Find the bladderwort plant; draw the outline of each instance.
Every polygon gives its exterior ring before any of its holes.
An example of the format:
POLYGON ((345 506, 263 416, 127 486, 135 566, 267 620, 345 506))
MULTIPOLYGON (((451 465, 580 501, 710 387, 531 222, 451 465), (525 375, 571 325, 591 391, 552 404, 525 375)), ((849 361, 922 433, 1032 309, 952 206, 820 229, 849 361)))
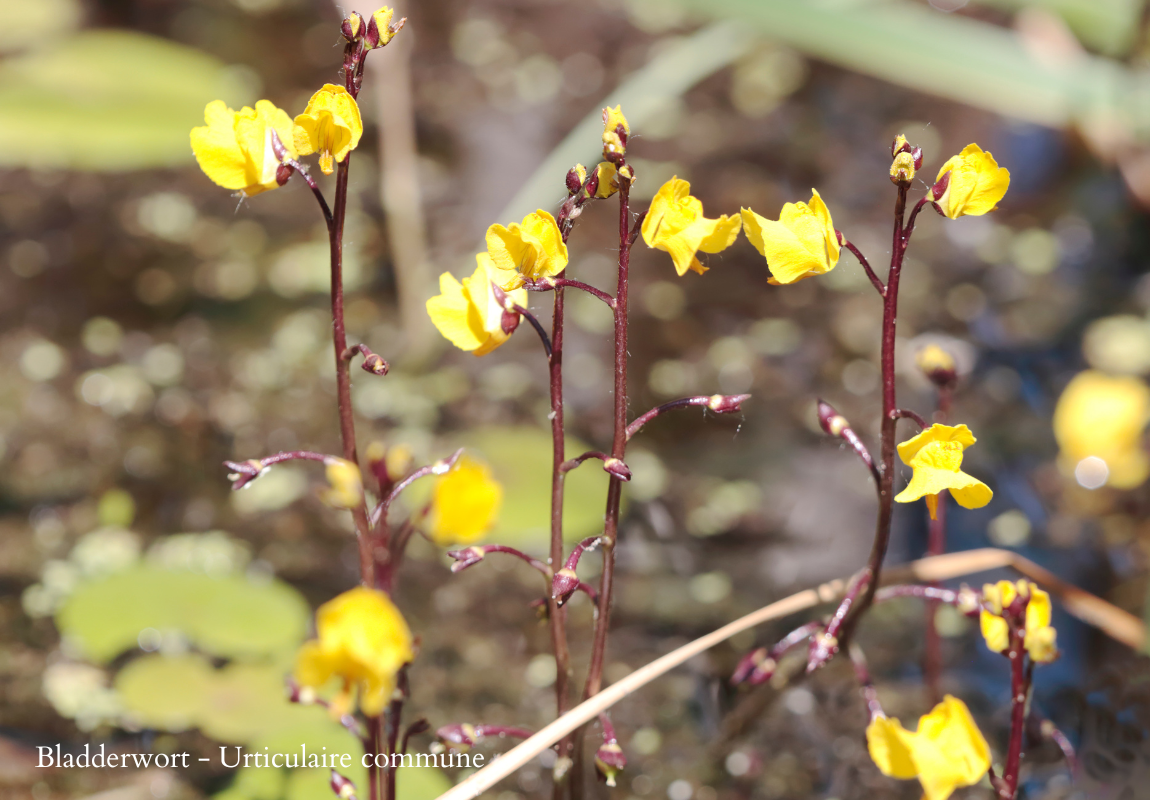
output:
MULTIPOLYGON (((674 400, 628 420, 628 297, 631 249, 638 241, 669 254, 678 276, 708 271, 697 255, 719 253, 735 243, 741 231, 765 258, 774 285, 790 284, 834 270, 843 248, 855 255, 882 303, 880 448, 877 460, 845 418, 821 400, 817 412, 822 429, 854 450, 875 481, 879 509, 869 562, 850 580, 836 609, 826 619, 807 622, 772 646, 757 649, 743 658, 731 681, 754 684, 770 679, 786 651, 807 644, 807 673, 820 669, 845 649, 854 667, 870 717, 866 735, 870 754, 883 774, 921 781, 927 800, 944 800, 957 788, 980 782, 987 774, 1000 800, 1017 796, 1033 666, 1057 658, 1049 595, 1027 580, 953 590, 934 585, 879 586, 895 503, 924 500, 931 518, 930 553, 944 550, 946 495, 965 508, 984 507, 993 496, 988 486, 961 470, 963 450, 976 442, 966 425, 948 425, 956 372, 953 357, 938 348, 918 354, 920 367, 938 389, 934 423, 897 404, 894 366, 899 285, 907 249, 920 212, 928 205, 948 219, 989 213, 1006 194, 1010 174, 974 143, 949 160, 907 216, 908 195, 923 155, 900 135, 892 144, 890 178, 896 189, 891 259, 885 282, 838 229, 817 190, 808 203, 786 203, 776 221, 749 210, 708 219, 688 183, 675 177, 658 189, 646 211, 632 211, 630 190, 639 177, 626 156, 631 130, 621 107, 603 109, 602 162, 589 170, 577 164, 565 175, 567 196, 554 215, 540 208, 517 223, 491 225, 474 273, 460 281, 445 272, 426 308, 437 329, 457 347, 481 357, 506 342, 525 319, 541 341, 549 376, 552 453, 550 540, 546 561, 502 544, 477 544, 493 525, 503 491, 485 467, 459 451, 433 464, 415 468, 408 450, 373 444, 360 460, 350 394, 352 361, 374 376, 386 377, 389 363, 362 343, 348 344, 344 321, 342 251, 351 158, 364 130, 357 102, 367 57, 399 33, 405 22, 385 6, 366 19, 353 12, 343 22, 342 83, 322 86, 294 120, 266 99, 236 112, 217 100, 205 109, 205 126, 191 131, 192 150, 208 178, 246 198, 283 186, 296 174, 311 188, 324 218, 330 241, 333 345, 342 454, 289 451, 227 464, 237 491, 285 460, 314 461, 325 467, 324 503, 350 512, 358 542, 361 583, 318 608, 315 638, 301 647, 289 686, 293 701, 322 704, 364 743, 368 800, 394 800, 397 764, 412 736, 431 728, 423 718, 402 727, 416 640, 392 599, 406 546, 417 533, 442 546, 463 545, 447 552, 457 573, 497 553, 517 558, 540 574, 556 669, 555 714, 562 717, 572 706, 575 678, 567 627, 567 602, 580 591, 595 607, 587 668, 579 695, 584 701, 602 691, 615 583, 622 492, 632 473, 626 463, 627 443, 651 421, 673 410, 697 407, 719 414, 738 414, 749 395, 696 396, 674 400), (565 293, 583 290, 613 312, 613 436, 603 450, 567 454, 563 390, 565 293), (937 704, 912 733, 885 715, 853 633, 870 605, 898 597, 917 597, 928 603, 925 678, 937 704), (989 746, 961 699, 936 696, 940 662, 932 611, 945 603, 979 618, 986 645, 1011 664, 1011 731, 1000 775, 992 766, 989 746), (617 273, 613 294, 568 276, 568 244, 579 218, 592 203, 613 198, 618 204, 617 273), (596 462, 609 476, 602 532, 565 551, 563 509, 565 475, 587 462, 596 462), (435 477, 430 502, 401 522, 390 518, 396 500, 415 480, 435 477), (322 173, 337 176, 331 205, 300 158, 315 154, 322 173), (551 330, 528 310, 528 292, 552 293, 551 330), (603 560, 597 588, 581 581, 576 570, 582 558, 595 550, 603 560), (896 455, 914 471, 908 486, 895 495, 896 455), (909 440, 897 443, 898 421, 907 419, 919 429, 909 440)), ((587 760, 610 787, 627 762, 609 717, 599 715, 601 739, 589 760, 585 725, 555 743, 554 798, 589 797, 587 760)), ((436 731, 443 746, 466 752, 487 737, 527 738, 530 730, 482 723, 451 722, 436 731)), ((330 788, 341 798, 355 798, 360 789, 333 770, 330 788)), ((1066 738, 1044 720, 1041 729, 1074 758, 1066 738)))

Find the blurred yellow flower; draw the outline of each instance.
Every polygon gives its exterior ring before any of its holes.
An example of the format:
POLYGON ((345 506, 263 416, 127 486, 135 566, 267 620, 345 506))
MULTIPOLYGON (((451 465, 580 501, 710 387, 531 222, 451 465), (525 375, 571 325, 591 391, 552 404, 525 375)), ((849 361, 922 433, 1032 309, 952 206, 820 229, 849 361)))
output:
POLYGON ((568 261, 568 251, 554 217, 548 211, 538 210, 527 215, 521 223, 513 223, 508 227, 493 223, 487 230, 486 241, 491 264, 495 271, 493 278, 500 287, 508 291, 521 287, 525 281, 536 281, 557 275, 565 269, 568 261))
POLYGON ((306 642, 298 653, 295 668, 295 678, 303 686, 320 689, 334 676, 342 680, 342 688, 332 704, 333 714, 340 715, 354 711, 358 694, 358 706, 369 718, 381 714, 394 692, 396 676, 401 667, 413 659, 412 634, 401 614, 385 593, 358 586, 321 605, 316 614, 317 639, 306 642))
POLYGON ((721 215, 718 219, 704 218, 702 202, 690 194, 690 184, 676 176, 667 181, 657 192, 642 225, 641 233, 648 247, 665 251, 671 255, 677 274, 682 277, 689 269, 701 274, 708 270, 697 259, 696 252, 717 253, 732 245, 737 237, 742 223, 738 216, 721 215))
POLYGON ((920 719, 917 731, 909 733, 899 721, 880 716, 871 722, 866 731, 868 749, 873 760, 884 775, 904 780, 918 778, 923 788, 925 800, 945 800, 958 788, 978 784, 991 765, 989 747, 964 702, 948 694, 931 712, 920 719))
POLYGON ((747 236, 752 244, 766 259, 772 275, 768 282, 773 285, 790 284, 808 277, 825 274, 834 268, 839 258, 840 246, 829 210, 816 190, 812 190, 811 203, 784 203, 778 222, 766 219, 747 207, 741 211, 747 236))
POLYGON ((503 488, 492 476, 489 469, 484 465, 464 456, 457 463, 453 469, 437 481, 433 491, 430 512, 430 538, 441 546, 456 544, 466 545, 480 540, 495 522, 502 500, 503 488))
POLYGON ((1022 579, 1015 583, 1004 580, 994 584, 986 584, 983 588, 984 606, 980 613, 980 629, 989 649, 1001 653, 1009 647, 1009 624, 1003 617, 1004 610, 1020 596, 1028 599, 1025 614, 1024 646, 1034 661, 1048 664, 1057 657, 1056 630, 1050 626, 1052 609, 1049 595, 1031 582, 1022 579))
MULTIPOLYGON (((478 264, 475 272, 460 283, 449 273, 443 273, 440 278, 440 294, 428 300, 426 305, 429 316, 442 335, 462 350, 473 352, 477 356, 486 355, 508 339, 511 333, 504 329, 505 308, 497 298, 490 259, 485 252, 476 255, 478 264)), ((525 308, 528 302, 526 289, 519 288, 506 293, 507 301, 525 308)), ((519 322, 517 314, 513 321, 519 322)))
POLYGON ((1094 489, 1106 483, 1118 489, 1129 489, 1141 485, 1150 474, 1150 462, 1142 446, 1142 433, 1150 417, 1150 390, 1142 380, 1127 376, 1115 377, 1101 372, 1089 370, 1080 373, 1071 380, 1057 402, 1053 419, 1054 434, 1060 448, 1059 463, 1065 472, 1076 474, 1082 484, 1094 489), (1096 467, 1099 474, 1077 474, 1083 468, 1096 467))
POLYGON ((304 112, 295 118, 294 145, 301 156, 319 152, 319 165, 324 174, 331 174, 334 170, 333 162, 342 162, 350 151, 358 145, 363 132, 363 125, 357 102, 344 87, 326 83, 322 88, 312 95, 304 112))
POLYGON ((1011 177, 1007 169, 998 166, 991 153, 985 152, 975 143, 966 146, 960 154, 949 159, 940 169, 936 181, 942 180, 943 176, 950 172, 949 181, 941 195, 932 200, 947 218, 954 219, 966 215, 982 215, 994 210, 1007 191, 1011 177))
POLYGON ((321 500, 328 505, 337 508, 352 509, 361 505, 364 498, 362 479, 358 466, 342 458, 328 457, 325 463, 325 472, 329 487, 319 493, 321 500))
POLYGON ((280 162, 272 143, 272 133, 277 134, 285 150, 292 158, 296 155, 293 136, 293 125, 289 116, 266 99, 258 101, 254 108, 244 107, 238 112, 232 110, 222 101, 216 100, 205 107, 205 126, 193 128, 190 135, 192 151, 203 171, 216 184, 249 197, 278 186, 276 175, 280 162))
POLYGON ((915 357, 916 367, 923 373, 927 375, 938 372, 955 372, 956 364, 954 357, 948 352, 937 344, 929 344, 918 351, 915 357))
POLYGON ((961 506, 969 509, 980 508, 988 504, 993 495, 991 489, 983 483, 961 471, 964 449, 974 444, 976 440, 965 425, 949 426, 936 423, 909 440, 898 445, 898 452, 902 461, 913 468, 913 476, 906 488, 893 499, 897 502, 908 503, 926 497, 932 520, 935 516, 938 494, 947 489, 961 506))

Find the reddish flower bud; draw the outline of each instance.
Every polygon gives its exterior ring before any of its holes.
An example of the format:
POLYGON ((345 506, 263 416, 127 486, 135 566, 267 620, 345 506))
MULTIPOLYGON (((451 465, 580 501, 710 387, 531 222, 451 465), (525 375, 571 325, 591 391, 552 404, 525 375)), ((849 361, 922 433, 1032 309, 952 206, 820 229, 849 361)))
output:
POLYGON ((355 786, 353 782, 332 769, 331 773, 330 786, 334 794, 342 800, 355 800, 355 786))
POLYGON ((604 780, 607 786, 612 787, 616 786, 616 776, 626 768, 626 760, 621 747, 616 741, 604 742, 595 753, 595 764, 601 780, 604 780))
POLYGON ((723 395, 714 395, 709 400, 707 406, 710 410, 716 413, 721 414, 737 413, 742 411, 741 406, 742 402, 746 401, 752 395, 746 394, 725 396, 723 395))
POLYGON ((843 430, 849 428, 849 422, 836 411, 831 405, 820 399, 817 404, 818 419, 821 427, 828 435, 835 436, 840 436, 843 430))
POLYGON ((473 546, 468 548, 454 551, 448 551, 446 555, 455 560, 450 569, 453 573, 457 573, 472 566, 484 560, 486 552, 481 546, 473 546))
POLYGON ((584 192, 587 197, 593 197, 597 194, 599 186, 599 172, 597 168, 586 184, 584 192))
POLYGON ((580 191, 587 176, 586 168, 581 164, 577 164, 567 172, 565 181, 566 187, 570 195, 575 195, 580 191))
POLYGON ((232 483, 232 490, 238 490, 244 488, 268 469, 258 459, 251 459, 243 462, 224 461, 224 465, 233 471, 227 477, 232 483))
POLYGON ((293 168, 286 164, 280 164, 276 170, 275 178, 278 186, 285 186, 289 181, 293 172, 293 168))
POLYGON ((577 589, 580 583, 578 576, 573 569, 563 568, 554 575, 552 587, 552 598, 555 599, 558 605, 562 605, 567 602, 577 589))
POLYGON ((343 36, 348 43, 352 43, 363 38, 365 30, 364 22, 361 15, 353 11, 349 16, 342 21, 341 28, 341 32, 343 36))
POLYGON ((603 463, 603 468, 607 473, 624 481, 628 482, 632 479, 632 474, 630 470, 622 460, 615 458, 608 458, 603 463))
POLYGON ((772 673, 774 666, 773 659, 768 658, 768 648, 760 647, 745 655, 738 663, 730 679, 730 685, 739 685, 753 676, 764 663, 770 661, 772 673))
POLYGON ((468 752, 475 744, 477 737, 474 725, 457 723, 439 728, 436 732, 436 737, 446 747, 454 749, 460 752, 468 752))
POLYGON ((921 169, 923 161, 923 152, 921 147, 916 147, 911 150, 911 154, 913 161, 915 170, 921 169))
POLYGON ((361 365, 362 369, 370 373, 381 376, 387 375, 389 371, 389 365, 380 355, 373 353, 369 353, 364 359, 361 365))
POLYGON ((902 152, 910 152, 911 148, 904 134, 898 134, 893 141, 891 147, 891 157, 893 158, 902 152))

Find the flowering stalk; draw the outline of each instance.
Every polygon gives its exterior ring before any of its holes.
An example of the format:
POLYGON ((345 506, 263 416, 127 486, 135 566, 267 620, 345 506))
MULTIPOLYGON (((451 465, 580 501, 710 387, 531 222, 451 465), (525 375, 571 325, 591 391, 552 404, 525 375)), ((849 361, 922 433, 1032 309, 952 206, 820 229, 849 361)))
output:
POLYGON ((736 413, 741 411, 741 404, 750 398, 750 394, 698 396, 674 400, 656 407, 633 420, 626 428, 626 437, 628 441, 644 427, 651 420, 663 414, 676 409, 694 406, 701 406, 718 414, 736 413))
POLYGON ((929 194, 917 203, 907 221, 905 211, 907 194, 910 180, 898 182, 890 269, 886 284, 882 292, 883 312, 881 347, 882 405, 880 463, 878 467, 878 494, 879 504, 874 541, 867 565, 854 580, 823 634, 814 640, 808 662, 808 672, 819 668, 835 655, 861 615, 872 602, 889 542, 893 507, 894 465, 897 421, 902 416, 910 416, 897 407, 894 357, 896 337, 898 290, 905 254, 916 219, 929 194))

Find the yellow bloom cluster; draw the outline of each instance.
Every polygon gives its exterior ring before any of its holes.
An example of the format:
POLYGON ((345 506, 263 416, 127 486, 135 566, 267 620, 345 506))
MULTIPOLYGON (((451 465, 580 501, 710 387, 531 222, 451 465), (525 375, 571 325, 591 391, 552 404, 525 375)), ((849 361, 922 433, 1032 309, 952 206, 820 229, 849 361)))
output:
POLYGON ((412 634, 401 614, 385 593, 358 586, 319 607, 316 615, 317 639, 305 643, 298 653, 295 668, 295 678, 303 686, 320 689, 334 677, 339 679, 342 685, 332 705, 333 714, 351 713, 357 706, 370 718, 383 712, 394 690, 397 672, 414 657, 412 634))
POLYGON ((1072 379, 1058 400, 1053 417, 1054 434, 1060 449, 1059 462, 1064 472, 1077 474, 1079 470, 1094 467, 1098 475, 1082 474, 1079 480, 1092 488, 1105 484, 1121 489, 1129 489, 1141 485, 1150 475, 1150 461, 1142 445, 1142 434, 1150 417, 1150 388, 1140 379, 1129 376, 1111 376, 1101 372, 1089 370, 1078 374, 1072 379))
POLYGON ((492 476, 488 467, 465 456, 460 459, 452 470, 438 480, 433 490, 429 519, 429 537, 439 545, 470 544, 480 540, 495 522, 502 500, 503 488, 492 476))
POLYGON ((898 452, 902 461, 913 468, 913 476, 906 488, 893 499, 897 502, 908 503, 926 497, 932 520, 935 516, 938 494, 948 490, 960 506, 971 509, 983 507, 989 503, 993 495, 991 489, 980 481, 961 471, 964 449, 974 444, 976 440, 966 425, 951 426, 934 424, 911 439, 898 445, 898 452))
POLYGON ((1051 601, 1048 594, 1029 581, 1020 580, 1016 583, 1004 580, 994 584, 986 584, 983 589, 984 605, 980 613, 980 629, 989 649, 1001 653, 1009 647, 1009 624, 1004 617, 1005 611, 1019 596, 1026 601, 1025 618, 1024 646, 1034 662, 1049 663, 1057 658, 1056 631, 1050 624, 1052 612, 1051 601))
POLYGON ((918 778, 923 788, 925 800, 945 800, 958 788, 978 784, 991 765, 989 747, 965 704, 957 698, 948 695, 930 713, 922 717, 915 732, 907 731, 899 721, 880 716, 872 721, 866 731, 868 749, 874 762, 885 775, 905 780, 918 778))

